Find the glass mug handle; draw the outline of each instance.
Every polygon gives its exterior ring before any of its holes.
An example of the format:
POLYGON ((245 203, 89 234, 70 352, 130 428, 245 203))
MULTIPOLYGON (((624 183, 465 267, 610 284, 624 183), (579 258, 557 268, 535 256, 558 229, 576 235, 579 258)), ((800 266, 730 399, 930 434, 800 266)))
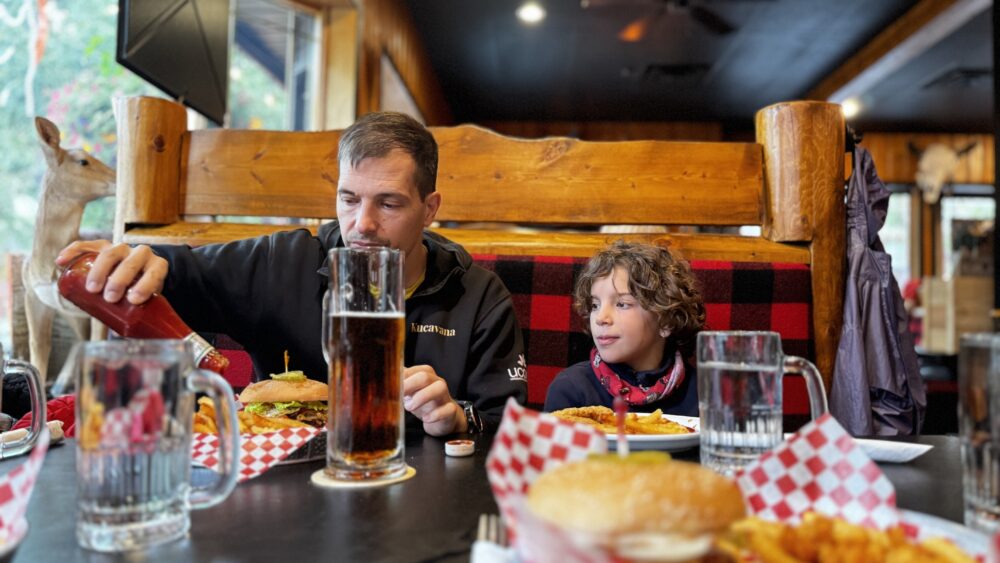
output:
POLYGON ((7 373, 3 376, 19 373, 25 376, 28 386, 32 417, 31 424, 28 434, 22 438, 8 443, 0 443, 0 459, 17 456, 25 453, 33 447, 46 423, 47 418, 46 405, 40 383, 40 375, 36 368, 29 363, 18 360, 7 360, 7 373))
POLYGON ((194 489, 189 498, 189 506, 193 509, 207 508, 222 502, 230 494, 237 484, 240 466, 240 435, 233 389, 219 374, 203 369, 194 369, 188 377, 187 382, 189 390, 196 392, 206 392, 217 406, 215 410, 216 425, 219 430, 219 453, 221 473, 213 487, 194 489))
POLYGON ((321 336, 321 348, 325 361, 329 364, 330 360, 328 346, 331 330, 329 316, 330 301, 332 297, 330 289, 326 289, 323 295, 322 300, 321 336))
POLYGON ((785 356, 784 363, 784 370, 787 372, 800 373, 803 377, 805 381, 810 404, 811 418, 814 420, 828 412, 828 407, 824 384, 818 369, 814 364, 803 358, 795 356, 785 356))

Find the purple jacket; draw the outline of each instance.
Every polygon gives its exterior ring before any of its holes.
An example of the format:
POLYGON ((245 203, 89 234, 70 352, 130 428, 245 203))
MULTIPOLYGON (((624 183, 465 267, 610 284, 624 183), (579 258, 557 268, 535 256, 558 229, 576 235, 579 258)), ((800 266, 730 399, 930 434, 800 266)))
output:
POLYGON ((833 415, 852 435, 904 435, 919 434, 923 422, 926 405, 925 387, 919 373, 912 335, 909 330, 900 290, 891 270, 891 257, 886 253, 877 233, 884 223, 890 194, 878 177, 870 155, 866 149, 856 146, 854 154, 854 170, 849 183, 847 195, 847 247, 848 275, 845 294, 843 326, 838 349, 830 399, 830 408, 833 415))

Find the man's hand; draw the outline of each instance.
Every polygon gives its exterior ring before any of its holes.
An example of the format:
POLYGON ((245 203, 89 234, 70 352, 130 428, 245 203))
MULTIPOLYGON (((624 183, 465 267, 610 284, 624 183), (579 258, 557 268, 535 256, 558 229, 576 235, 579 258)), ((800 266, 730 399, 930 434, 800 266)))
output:
POLYGON ((467 423, 463 409, 451 398, 446 381, 438 376, 433 368, 426 364, 404 368, 404 408, 422 420, 425 433, 434 436, 441 436, 467 430, 467 423))
POLYGON ((56 265, 65 266, 82 253, 97 251, 98 255, 87 277, 86 290, 92 293, 103 292, 104 299, 109 302, 118 302, 124 294, 130 303, 137 304, 145 302, 154 294, 162 290, 168 269, 167 261, 153 253, 149 246, 142 245, 133 247, 123 244, 114 245, 107 240, 76 241, 64 248, 56 258, 56 265))

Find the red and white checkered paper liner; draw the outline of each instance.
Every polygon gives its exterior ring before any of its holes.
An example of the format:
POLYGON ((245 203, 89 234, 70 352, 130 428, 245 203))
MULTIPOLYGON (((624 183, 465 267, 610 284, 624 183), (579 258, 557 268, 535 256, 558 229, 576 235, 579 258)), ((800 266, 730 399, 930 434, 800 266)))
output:
POLYGON ((592 453, 603 453, 607 451, 607 436, 594 427, 567 422, 550 415, 536 412, 522 407, 512 399, 508 399, 502 420, 487 459, 487 475, 497 503, 500 508, 511 538, 517 535, 517 511, 514 506, 525 494, 531 484, 542 472, 565 462, 583 459, 592 453))
MULTIPOLYGON (((303 446, 320 433, 324 429, 299 427, 261 434, 241 434, 241 451, 239 477, 240 482, 256 477, 286 458, 293 452, 303 446)), ((220 463, 218 456, 218 438, 217 434, 195 433, 192 442, 192 460, 217 471, 220 463)))
POLYGON ((23 534, 26 528, 25 516, 36 479, 40 470, 50 443, 50 435, 48 427, 44 427, 26 461, 0 478, 0 537, 4 542, 15 541, 23 534))
POLYGON ((765 453, 738 474, 737 481, 749 511, 764 519, 798 524, 804 512, 811 511, 841 518, 855 524, 882 529, 898 525, 895 489, 878 467, 838 422, 828 414, 808 424, 773 449, 765 453))

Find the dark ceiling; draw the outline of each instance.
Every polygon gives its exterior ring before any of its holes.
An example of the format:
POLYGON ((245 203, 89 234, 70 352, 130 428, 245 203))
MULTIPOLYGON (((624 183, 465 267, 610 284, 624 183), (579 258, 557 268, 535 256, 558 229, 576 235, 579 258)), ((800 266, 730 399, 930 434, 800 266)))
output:
MULTIPOLYGON (((548 17, 537 26, 525 26, 514 15, 522 0, 406 0, 457 122, 572 120, 720 121, 735 129, 750 129, 755 110, 777 101, 799 99, 916 3, 903 0, 591 0, 587 9, 577 0, 540 0, 548 17), (648 24, 643 40, 626 44, 616 36, 626 25, 644 17, 648 24), (707 9, 735 28, 725 35, 712 31, 703 16, 707 9)), ((863 111, 855 120, 861 128, 992 132, 992 46, 990 9, 986 9, 960 29, 885 78, 862 96, 863 111)))

